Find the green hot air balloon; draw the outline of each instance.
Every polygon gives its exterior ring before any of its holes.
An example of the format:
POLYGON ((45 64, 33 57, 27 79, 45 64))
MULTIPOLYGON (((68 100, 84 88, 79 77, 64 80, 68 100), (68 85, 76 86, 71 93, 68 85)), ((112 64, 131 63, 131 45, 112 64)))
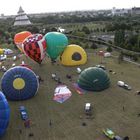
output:
POLYGON ((46 49, 48 54, 52 60, 55 60, 64 50, 67 46, 68 45, 68 41, 67 37, 63 34, 58 32, 50 32, 45 35, 45 39, 47 43, 47 49, 46 49))
POLYGON ((82 72, 79 76, 78 83, 79 87, 81 87, 83 89, 91 91, 101 91, 109 87, 110 85, 110 80, 106 72, 106 71, 103 70, 103 69, 95 67, 90 67, 88 68, 87 68, 83 71, 82 72))

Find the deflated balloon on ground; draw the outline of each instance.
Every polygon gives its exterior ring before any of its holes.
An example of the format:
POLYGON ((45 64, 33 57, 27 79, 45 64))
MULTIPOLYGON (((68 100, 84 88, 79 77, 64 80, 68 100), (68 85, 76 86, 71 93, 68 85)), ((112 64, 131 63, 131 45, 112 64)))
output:
POLYGON ((33 71, 28 68, 21 66, 18 66, 14 67, 5 72, 1 80, 1 87, 3 92, 8 99, 13 100, 23 100, 28 99, 32 97, 37 93, 39 86, 38 80, 36 75, 33 71))

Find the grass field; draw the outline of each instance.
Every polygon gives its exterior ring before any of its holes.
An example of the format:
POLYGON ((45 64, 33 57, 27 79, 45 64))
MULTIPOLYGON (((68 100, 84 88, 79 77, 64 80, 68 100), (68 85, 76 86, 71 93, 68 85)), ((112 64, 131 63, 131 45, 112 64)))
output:
MULTIPOLYGON (((140 95, 136 95, 136 91, 140 89, 140 68, 134 65, 128 63, 124 63, 118 64, 116 60, 112 58, 108 58, 104 59, 104 64, 106 67, 111 80, 111 84, 110 88, 105 90, 101 92, 88 92, 83 95, 78 95, 72 87, 72 83, 76 82, 78 78, 78 74, 76 72, 76 67, 67 67, 63 66, 58 63, 53 65, 51 64, 49 59, 46 58, 43 62, 41 66, 27 58, 24 57, 15 63, 18 64, 23 60, 32 67, 36 74, 40 75, 44 79, 44 83, 41 83, 39 89, 38 94, 34 97, 28 100, 24 101, 9 101, 10 106, 11 110, 11 114, 9 126, 5 135, 1 140, 62 140, 108 140, 102 132, 102 128, 111 128, 117 135, 124 136, 128 135, 131 140, 140 140, 140 118, 136 115, 140 113, 140 95), (69 87, 72 92, 71 98, 65 102, 61 104, 53 101, 54 90, 57 85, 57 83, 51 79, 51 73, 55 73, 61 77, 61 81, 65 83, 69 87), (18 109, 20 105, 24 105, 28 111, 29 117, 32 123, 31 128, 25 128, 20 116, 18 109), (87 102, 91 102, 93 106, 93 119, 87 119, 84 113, 84 104, 87 102), (132 90, 128 91, 117 86, 117 80, 122 80, 132 86, 132 90), (72 74, 72 82, 66 78, 66 74, 72 74), (113 75, 108 71, 111 69, 117 73, 113 75), (34 134, 34 137, 29 137, 30 132, 34 134), (88 125, 82 126, 83 121, 88 125), (52 126, 49 125, 50 119, 52 122, 52 126), (22 133, 18 133, 20 129, 22 129, 22 133)), ((80 67, 82 70, 90 66, 93 66, 100 63, 100 58, 91 51, 88 55, 88 63, 80 67)), ((6 61, 5 64, 6 66, 6 63, 11 65, 12 61, 6 61)))

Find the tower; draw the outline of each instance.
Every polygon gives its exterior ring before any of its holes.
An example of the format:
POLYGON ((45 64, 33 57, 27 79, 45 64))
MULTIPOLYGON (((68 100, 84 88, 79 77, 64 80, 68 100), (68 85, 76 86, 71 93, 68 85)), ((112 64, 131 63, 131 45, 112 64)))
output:
POLYGON ((24 11, 20 5, 20 7, 16 17, 15 18, 14 26, 27 25, 31 25, 31 23, 28 17, 24 11))

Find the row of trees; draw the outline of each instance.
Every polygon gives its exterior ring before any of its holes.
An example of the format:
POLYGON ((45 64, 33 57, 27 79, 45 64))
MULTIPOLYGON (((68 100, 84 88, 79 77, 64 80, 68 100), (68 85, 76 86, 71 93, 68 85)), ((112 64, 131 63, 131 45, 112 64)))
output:
POLYGON ((140 35, 139 33, 135 33, 131 32, 125 33, 125 31, 123 30, 118 30, 114 32, 116 33, 115 34, 114 43, 115 45, 120 47, 126 49, 133 51, 140 52, 140 35))
POLYGON ((71 34, 83 37, 88 37, 91 33, 96 32, 114 32, 115 34, 114 44, 117 46, 127 49, 140 52, 140 37, 139 33, 140 25, 140 17, 133 17, 129 16, 119 17, 108 17, 101 15, 94 17, 86 16, 88 17, 78 17, 77 15, 67 16, 60 16, 57 15, 53 16, 49 16, 45 18, 31 18, 31 21, 35 24, 31 26, 24 26, 14 27, 12 26, 13 24, 14 19, 12 19, 0 20, 0 28, 1 26, 0 33, 0 44, 7 43, 9 44, 13 42, 14 35, 18 32, 25 30, 31 31, 33 33, 45 33, 49 31, 57 31, 57 30, 54 25, 50 27, 46 25, 49 23, 53 24, 51 25, 58 23, 71 23, 78 22, 83 23, 89 21, 96 21, 96 23, 104 24, 107 25, 103 28, 99 29, 98 27, 93 29, 90 28, 90 30, 86 25, 81 28, 80 30, 78 29, 77 28, 69 32, 71 34))

